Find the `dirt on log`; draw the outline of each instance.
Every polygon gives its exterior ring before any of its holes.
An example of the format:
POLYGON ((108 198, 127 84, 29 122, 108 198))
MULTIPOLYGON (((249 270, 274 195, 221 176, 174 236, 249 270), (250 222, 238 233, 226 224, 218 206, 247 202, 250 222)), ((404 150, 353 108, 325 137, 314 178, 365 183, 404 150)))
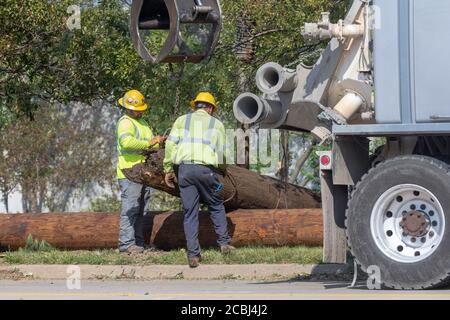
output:
MULTIPOLYGON (((119 213, 52 213, 48 214, 0 214, 0 250, 14 250, 25 246, 28 235, 32 235, 34 239, 46 241, 56 248, 73 250, 90 249, 102 249, 117 248, 118 244, 119 222, 119 213)), ((232 245, 241 246, 261 245, 270 246, 292 246, 296 245, 315 246, 322 245, 323 232, 322 213, 320 209, 294 209, 290 210, 239 210, 227 213, 229 231, 232 238, 232 245)), ((144 230, 146 242, 151 244, 160 249, 167 250, 185 247, 185 240, 183 228, 183 214, 179 212, 152 212, 144 217, 144 230)), ((200 225, 199 240, 203 248, 216 246, 216 236, 208 213, 202 212, 200 216, 200 225)))
MULTIPOLYGON (((219 175, 220 179, 224 186, 221 192, 225 203, 226 210, 243 209, 286 209, 309 208, 321 208, 321 201, 320 197, 310 190, 290 184, 286 185, 277 180, 270 177, 260 175, 247 169, 236 166, 228 166, 226 176, 219 175)), ((175 196, 179 196, 178 186, 171 188, 166 185, 164 181, 163 161, 164 157, 164 148, 156 152, 150 152, 146 154, 146 162, 141 164, 136 165, 132 168, 123 170, 126 177, 130 180, 168 193, 175 196)))

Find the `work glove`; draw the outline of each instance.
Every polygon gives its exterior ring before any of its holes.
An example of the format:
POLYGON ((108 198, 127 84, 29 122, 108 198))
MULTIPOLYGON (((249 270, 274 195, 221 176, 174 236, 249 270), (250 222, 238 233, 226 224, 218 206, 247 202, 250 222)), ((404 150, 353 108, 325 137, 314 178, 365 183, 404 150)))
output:
POLYGON ((159 136, 157 136, 155 137, 149 141, 150 146, 152 146, 163 143, 164 142, 167 140, 167 137, 159 136))
POLYGON ((167 186, 171 188, 175 188, 175 183, 177 183, 177 179, 175 173, 173 172, 168 172, 170 173, 166 173, 165 178, 165 182, 167 186))

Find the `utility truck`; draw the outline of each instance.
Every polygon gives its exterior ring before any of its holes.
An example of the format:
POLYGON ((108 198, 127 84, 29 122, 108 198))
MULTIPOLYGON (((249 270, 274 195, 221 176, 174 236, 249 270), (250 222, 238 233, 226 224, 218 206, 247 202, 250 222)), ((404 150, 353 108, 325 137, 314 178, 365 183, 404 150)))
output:
MULTIPOLYGON (((307 40, 328 40, 328 45, 315 65, 309 68, 300 63, 295 69, 285 68, 274 62, 264 64, 257 72, 256 83, 262 94, 243 93, 235 100, 233 110, 237 120, 251 127, 284 129, 311 133, 317 143, 329 142, 333 150, 320 153, 322 194, 324 218, 324 263, 345 263, 347 248, 364 271, 379 269, 381 282, 388 287, 399 289, 424 289, 445 285, 450 279, 450 85, 447 79, 450 73, 450 60, 447 54, 450 49, 450 0, 354 0, 346 17, 333 24, 328 13, 322 13, 320 22, 306 24, 299 30, 307 40), (385 138, 386 142, 373 153, 369 152, 369 141, 376 137, 385 138)), ((200 62, 212 54, 220 33, 222 18, 219 0, 134 0, 132 5, 131 30, 134 44, 142 57, 150 62, 200 62), (169 36, 160 54, 152 55, 145 46, 141 32, 156 29, 169 29, 169 36), (193 50, 181 36, 183 24, 204 36, 204 48, 193 50)))

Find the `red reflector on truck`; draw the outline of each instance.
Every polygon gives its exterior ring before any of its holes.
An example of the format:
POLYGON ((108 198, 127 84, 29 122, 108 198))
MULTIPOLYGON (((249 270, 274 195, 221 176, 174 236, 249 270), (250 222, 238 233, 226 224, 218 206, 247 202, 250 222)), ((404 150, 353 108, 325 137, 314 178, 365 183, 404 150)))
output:
POLYGON ((329 156, 325 155, 322 155, 320 159, 321 165, 326 166, 328 166, 331 162, 331 160, 329 156))

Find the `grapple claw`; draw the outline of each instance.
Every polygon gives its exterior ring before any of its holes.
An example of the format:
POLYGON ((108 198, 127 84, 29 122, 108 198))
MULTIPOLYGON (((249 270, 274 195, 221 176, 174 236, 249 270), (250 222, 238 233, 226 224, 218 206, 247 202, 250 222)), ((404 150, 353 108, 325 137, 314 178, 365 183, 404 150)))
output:
POLYGON ((222 25, 222 17, 220 4, 219 0, 133 0, 131 10, 130 27, 130 31, 134 46, 141 57, 145 60, 155 64, 162 62, 169 63, 199 63, 211 55, 218 42, 222 25), (160 50, 157 54, 151 52, 144 43, 146 39, 142 33, 146 31, 154 32, 158 30, 164 30, 168 31, 166 38, 160 50))

